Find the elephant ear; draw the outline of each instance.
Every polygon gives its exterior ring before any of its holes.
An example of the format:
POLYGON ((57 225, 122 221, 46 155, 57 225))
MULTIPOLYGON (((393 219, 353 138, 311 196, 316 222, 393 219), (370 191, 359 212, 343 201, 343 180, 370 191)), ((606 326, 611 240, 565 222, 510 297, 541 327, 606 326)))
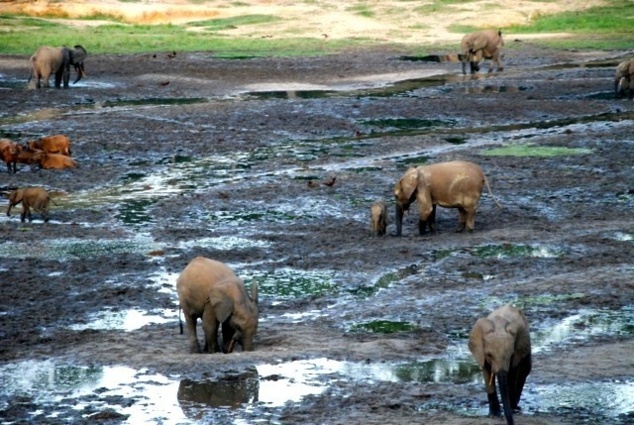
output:
POLYGON ((415 192, 417 188, 418 182, 418 177, 419 173, 417 168, 410 167, 396 185, 395 190, 395 196, 401 204, 408 205, 412 202, 409 201, 416 195, 415 192))
POLYGON ((514 322, 512 323, 513 331, 515 334, 515 341, 513 366, 517 366, 522 359, 531 353, 530 331, 527 320, 521 311, 518 311, 521 321, 514 322))
POLYGON ((230 297, 221 290, 220 287, 216 286, 210 290, 209 295, 209 302, 213 310, 217 320, 222 323, 226 321, 232 313, 234 308, 234 303, 231 297, 230 297))
POLYGON ((477 321, 472 329, 469 339, 468 345, 470 350, 480 367, 484 367, 485 360, 484 345, 484 335, 494 330, 494 324, 489 320, 485 318, 482 318, 477 320, 477 321))

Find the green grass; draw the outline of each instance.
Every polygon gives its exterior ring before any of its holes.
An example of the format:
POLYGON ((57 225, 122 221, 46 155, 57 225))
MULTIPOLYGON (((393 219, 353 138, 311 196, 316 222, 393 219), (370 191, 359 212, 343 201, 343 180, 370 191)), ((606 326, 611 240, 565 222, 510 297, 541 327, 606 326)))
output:
POLYGON ((549 157, 564 156, 584 154, 588 154, 592 153, 592 149, 578 148, 556 147, 525 145, 513 145, 499 148, 489 149, 482 152, 484 156, 503 156, 526 157, 549 157))
MULTIPOLYGON (((105 26, 72 27, 43 19, 5 14, 0 16, 0 54, 30 54, 43 44, 55 46, 81 44, 87 48, 89 54, 110 53, 120 54, 145 53, 168 51, 212 51, 217 57, 292 56, 312 56, 338 52, 350 47, 371 46, 387 43, 367 38, 327 39, 304 37, 301 31, 289 31, 275 38, 234 37, 220 31, 235 27, 269 25, 282 19, 272 15, 246 15, 225 19, 212 19, 184 25, 127 25, 119 16, 96 14, 84 19, 89 20, 106 20, 113 23, 105 26)), ((570 37, 535 39, 532 43, 558 48, 581 49, 630 50, 634 44, 634 3, 630 0, 607 0, 605 5, 576 12, 568 12, 550 16, 537 16, 530 24, 502 28, 509 49, 521 48, 520 43, 511 43, 514 38, 521 38, 521 34, 563 32, 572 33, 570 37)), ((415 8, 416 13, 426 14, 460 8, 467 0, 436 0, 428 4, 415 8)), ((380 20, 382 16, 375 13, 370 2, 356 2, 347 7, 353 12, 368 19, 380 20)), ((454 25, 449 30, 462 34, 478 29, 462 25, 454 25)), ((413 52, 430 47, 419 44, 403 46, 413 52)), ((320 4, 314 0, 303 0, 308 5, 320 4)), ((443 47, 443 43, 436 43, 433 48, 443 47)), ((412 2, 401 0, 404 6, 412 2)), ((233 5, 240 6, 241 2, 237 1, 233 5)), ((447 47, 454 47, 452 43, 447 43, 447 47)), ((415 25, 411 29, 422 28, 415 25)))

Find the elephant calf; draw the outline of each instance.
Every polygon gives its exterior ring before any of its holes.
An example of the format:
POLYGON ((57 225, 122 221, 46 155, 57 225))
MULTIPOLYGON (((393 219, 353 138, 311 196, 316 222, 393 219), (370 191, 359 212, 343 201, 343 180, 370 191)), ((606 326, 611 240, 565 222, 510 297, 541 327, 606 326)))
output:
MULTIPOLYGON (((466 74, 466 64, 470 62, 470 73, 473 74, 479 71, 479 62, 484 59, 489 59, 496 63, 497 67, 497 71, 503 71, 503 66, 500 58, 502 48, 504 44, 501 31, 489 29, 487 30, 479 31, 465 35, 461 41, 461 57, 463 74, 466 74)), ((489 67, 489 72, 492 72, 492 63, 489 67)))
POLYGON ((220 351, 220 346, 218 342, 218 328, 222 325, 223 350, 226 354, 231 352, 235 343, 239 342, 245 351, 253 351, 253 340, 257 330, 258 322, 258 288, 256 283, 251 284, 251 295, 248 294, 244 284, 227 265, 221 262, 203 257, 195 257, 184 269, 177 280, 176 286, 179 299, 179 305, 185 316, 189 336, 190 352, 195 353, 201 352, 196 333, 196 327, 197 319, 201 319, 205 338, 205 343, 202 351, 214 353, 220 351))
POLYGON ((30 223, 32 221, 31 208, 41 213, 44 222, 48 222, 48 208, 50 200, 50 195, 43 187, 30 187, 26 188, 20 188, 13 191, 8 195, 9 201, 9 206, 7 210, 7 216, 10 216, 10 214, 12 207, 22 202, 21 222, 24 222, 27 216, 30 223))
POLYGON ((373 236, 383 236, 386 234, 387 224, 387 207, 384 201, 379 200, 373 203, 370 209, 371 232, 373 236))
POLYGON ((41 168, 46 169, 54 169, 77 168, 77 162, 72 158, 68 156, 60 154, 52 153, 48 153, 41 151, 35 153, 34 156, 37 160, 41 168))
POLYGON ((634 58, 621 62, 617 67, 614 82, 614 86, 615 96, 618 98, 627 95, 630 100, 634 98, 634 58))

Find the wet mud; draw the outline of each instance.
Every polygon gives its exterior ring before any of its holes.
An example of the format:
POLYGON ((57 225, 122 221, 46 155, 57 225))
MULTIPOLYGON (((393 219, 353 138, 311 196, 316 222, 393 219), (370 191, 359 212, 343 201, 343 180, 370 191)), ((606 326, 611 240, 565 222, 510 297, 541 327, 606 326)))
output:
POLYGON ((520 424, 626 424, 634 422, 634 264, 634 144, 634 102, 612 96, 614 67, 623 56, 618 52, 555 51, 518 42, 506 52, 504 72, 462 77, 460 63, 413 60, 407 51, 359 50, 318 58, 273 58, 217 59, 210 52, 148 55, 93 55, 86 62, 87 78, 67 90, 35 90, 26 86, 27 57, 0 56, 0 134, 19 142, 59 132, 70 136, 78 169, 46 170, 19 164, 17 174, 0 173, 0 187, 44 185, 54 197, 49 222, 19 223, 19 209, 0 218, 0 415, 3 423, 136 423, 475 424, 504 423, 502 418, 489 418, 482 378, 466 344, 473 323, 501 304, 513 303, 523 309, 532 328, 533 364, 515 420, 520 424), (198 254, 227 262, 248 285, 257 282, 260 290, 260 321, 254 352, 189 355, 186 336, 179 334, 175 279, 187 263, 198 254), (403 237, 395 237, 392 187, 409 166, 456 159, 480 163, 502 208, 484 191, 472 234, 456 233, 458 211, 438 208, 438 234, 419 236, 415 206, 403 223, 403 237), (388 236, 370 237, 369 208, 379 198, 389 205, 388 236))

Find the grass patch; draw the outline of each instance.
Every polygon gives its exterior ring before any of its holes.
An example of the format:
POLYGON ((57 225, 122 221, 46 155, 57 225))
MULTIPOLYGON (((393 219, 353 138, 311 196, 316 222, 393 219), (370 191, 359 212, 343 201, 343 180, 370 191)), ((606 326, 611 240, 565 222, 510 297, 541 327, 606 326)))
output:
POLYGON ((589 154, 593 152, 591 149, 583 148, 550 147, 545 146, 523 145, 514 145, 499 148, 489 149, 482 152, 483 155, 488 156, 503 156, 526 157, 551 157, 575 155, 585 154, 589 154))
POLYGON ((265 24, 281 21, 281 18, 271 15, 246 15, 237 17, 222 19, 214 19, 192 23, 190 26, 195 27, 203 27, 209 31, 217 31, 236 28, 240 26, 250 25, 265 24))

